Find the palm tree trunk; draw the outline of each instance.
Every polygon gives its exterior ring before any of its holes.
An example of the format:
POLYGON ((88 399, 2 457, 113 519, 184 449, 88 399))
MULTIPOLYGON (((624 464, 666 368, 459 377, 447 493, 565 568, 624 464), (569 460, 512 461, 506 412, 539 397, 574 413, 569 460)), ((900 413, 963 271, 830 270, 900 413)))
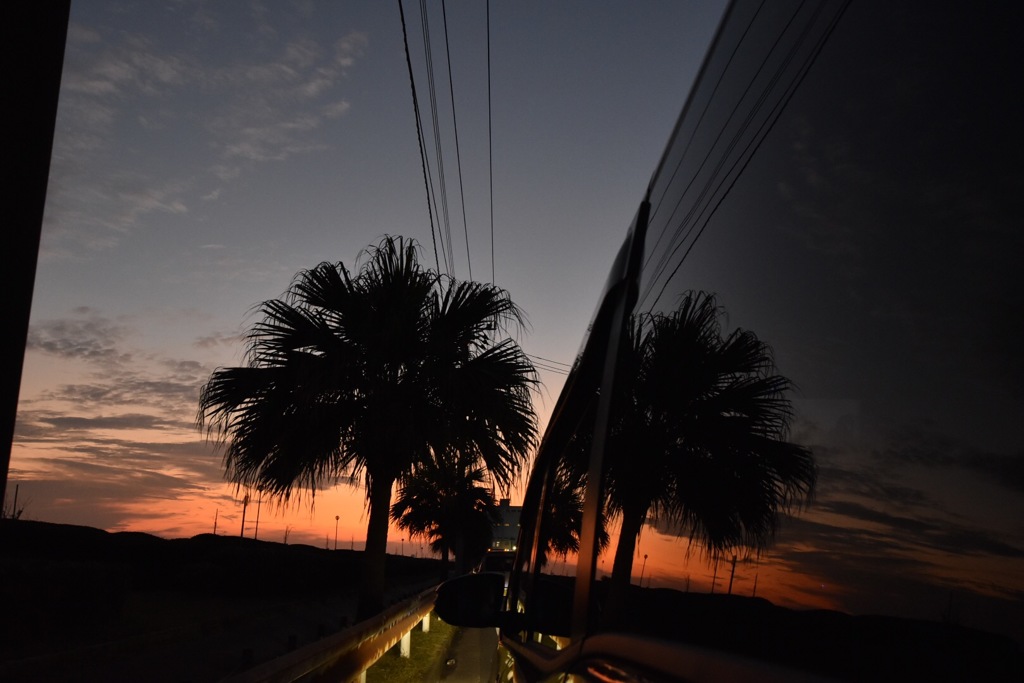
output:
POLYGON ((630 582, 633 564, 633 558, 636 547, 636 543, 646 517, 646 510, 624 510, 622 526, 619 537, 613 565, 612 582, 627 586, 630 582))
POLYGON ((609 588, 609 596, 605 612, 608 619, 616 621, 627 607, 628 603, 628 596, 633 564, 633 558, 636 547, 636 542, 646 517, 646 509, 642 508, 623 509, 623 519, 613 564, 613 570, 609 588))
POLYGON ((394 479, 371 478, 369 515, 366 546, 363 555, 362 572, 356 617, 356 621, 361 621, 382 611, 384 607, 384 596, 386 585, 386 556, 391 496, 394 479))

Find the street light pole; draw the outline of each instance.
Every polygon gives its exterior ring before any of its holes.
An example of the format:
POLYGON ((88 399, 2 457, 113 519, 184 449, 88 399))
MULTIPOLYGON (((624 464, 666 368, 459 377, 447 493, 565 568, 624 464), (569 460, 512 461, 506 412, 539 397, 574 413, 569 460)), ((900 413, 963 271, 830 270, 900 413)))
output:
POLYGON ((338 528, 338 524, 340 519, 340 515, 336 515, 335 520, 336 518, 336 524, 334 542, 334 550, 337 550, 338 528))
POLYGON ((643 577, 647 559, 648 559, 648 555, 644 553, 642 567, 639 581, 639 585, 642 589, 643 585, 643 577))

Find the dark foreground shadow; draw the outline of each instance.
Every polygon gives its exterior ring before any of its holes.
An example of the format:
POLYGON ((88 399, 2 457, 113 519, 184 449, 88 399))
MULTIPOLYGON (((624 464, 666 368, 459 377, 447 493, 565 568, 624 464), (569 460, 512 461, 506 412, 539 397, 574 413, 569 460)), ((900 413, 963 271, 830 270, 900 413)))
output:
MULTIPOLYGON (((304 545, 286 545, 228 536, 201 535, 190 539, 167 540, 140 533, 109 533, 94 528, 3 519, 0 523, 0 596, 4 617, 0 622, 0 680, 205 681, 218 680, 341 631, 354 623, 360 553, 345 550, 331 551, 304 545), (85 663, 90 675, 82 678, 85 663)), ((388 556, 388 598, 401 598, 437 581, 438 560, 388 556)))
POLYGON ((1010 638, 952 624, 874 615, 856 616, 829 610, 795 610, 777 606, 764 599, 737 596, 685 593, 669 589, 640 589, 634 586, 629 596, 630 610, 618 626, 623 630, 730 652, 842 680, 884 681, 919 681, 1024 680, 1021 648, 1010 638))

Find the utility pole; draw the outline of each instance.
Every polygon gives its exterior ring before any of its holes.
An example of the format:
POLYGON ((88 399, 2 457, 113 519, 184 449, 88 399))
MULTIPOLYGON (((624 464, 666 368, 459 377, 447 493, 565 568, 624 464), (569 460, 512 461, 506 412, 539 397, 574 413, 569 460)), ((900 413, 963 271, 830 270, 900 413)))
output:
POLYGON ((732 566, 731 569, 730 577, 727 594, 731 595, 737 559, 736 555, 733 555, 731 563, 732 566))
POLYGON ((219 509, 218 507, 215 511, 215 518, 213 530, 213 533, 216 537, 217 533, 217 529, 219 513, 219 509))
POLYGON ((716 583, 717 577, 718 563, 719 559, 716 554, 713 575, 713 580, 711 586, 710 594, 714 594, 714 591, 716 583))
POLYGON ((257 515, 254 534, 254 540, 258 540, 258 530, 259 526, 260 514, 262 499, 262 487, 258 488, 259 493, 257 515))
POLYGON ((244 533, 245 519, 247 506, 250 500, 247 492, 243 499, 243 512, 242 516, 240 534, 240 538, 244 537, 244 533))

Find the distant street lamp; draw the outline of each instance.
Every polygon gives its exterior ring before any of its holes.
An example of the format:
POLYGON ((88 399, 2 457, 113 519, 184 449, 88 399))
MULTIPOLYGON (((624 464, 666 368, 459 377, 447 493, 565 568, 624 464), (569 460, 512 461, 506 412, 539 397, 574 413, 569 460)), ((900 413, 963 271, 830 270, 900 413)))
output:
POLYGON ((406 538, 402 537, 401 542, 401 551, 400 553, 403 557, 404 555, 404 543, 405 539, 406 538))
POLYGON ((639 582, 640 587, 643 587, 643 578, 646 562, 648 558, 648 554, 644 554, 641 572, 639 582))
POLYGON ((335 520, 336 518, 336 524, 334 542, 334 550, 337 550, 338 528, 338 524, 340 519, 340 515, 336 515, 335 520))

